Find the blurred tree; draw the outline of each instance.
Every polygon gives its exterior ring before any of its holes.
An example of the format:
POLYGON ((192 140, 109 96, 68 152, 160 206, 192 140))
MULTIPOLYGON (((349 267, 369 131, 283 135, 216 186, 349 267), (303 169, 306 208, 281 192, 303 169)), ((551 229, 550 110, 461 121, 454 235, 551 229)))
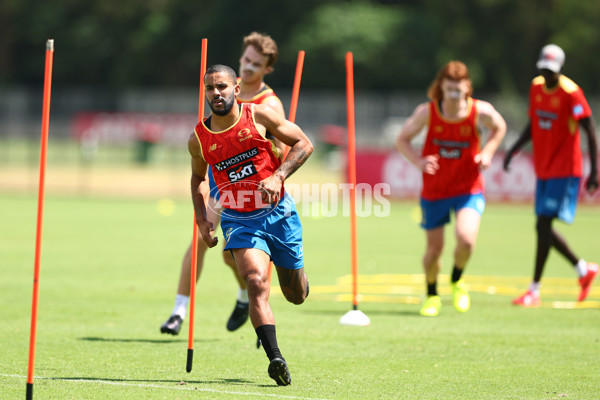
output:
POLYGON ((187 86, 198 81, 201 38, 209 38, 208 63, 225 63, 237 68, 242 37, 253 30, 269 33, 280 45, 280 59, 276 66, 278 72, 269 77, 269 83, 277 87, 291 86, 298 49, 307 51, 302 86, 308 88, 342 88, 344 84, 344 54, 353 51, 358 89, 373 90, 425 90, 441 65, 452 59, 462 59, 470 67, 477 91, 513 93, 525 92, 532 77, 536 74, 535 63, 540 48, 550 41, 563 47, 567 55, 565 72, 589 92, 600 91, 600 81, 594 78, 600 59, 591 56, 600 46, 595 24, 600 16, 600 2, 561 0, 462 0, 450 1, 428 0, 306 0, 299 2, 284 2, 277 0, 202 2, 191 0, 104 0, 100 2, 87 2, 76 0, 3 0, 0 4, 0 85, 41 85, 45 39, 54 38, 56 42, 54 80, 62 85, 109 88, 117 89, 144 86, 187 86))

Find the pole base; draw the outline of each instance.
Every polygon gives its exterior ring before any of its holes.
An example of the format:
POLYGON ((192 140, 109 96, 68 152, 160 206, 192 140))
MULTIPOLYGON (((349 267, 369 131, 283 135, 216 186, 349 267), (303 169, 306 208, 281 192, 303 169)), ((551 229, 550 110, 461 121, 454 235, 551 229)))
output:
POLYGON ((370 320, 368 316, 359 310, 350 310, 345 315, 340 318, 339 322, 341 325, 354 326, 366 326, 370 325, 370 320))
POLYGON ((190 373, 192 371, 193 359, 193 349, 189 349, 188 348, 187 353, 186 372, 190 373))

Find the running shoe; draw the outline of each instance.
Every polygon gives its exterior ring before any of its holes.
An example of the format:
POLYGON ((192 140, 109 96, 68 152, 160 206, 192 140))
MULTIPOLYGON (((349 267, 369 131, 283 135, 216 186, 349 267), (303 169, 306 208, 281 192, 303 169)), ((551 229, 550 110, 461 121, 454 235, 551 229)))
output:
POLYGON ((291 384, 291 378, 289 370, 287 364, 283 358, 278 357, 271 360, 268 369, 268 373, 271 378, 276 381, 278 386, 286 386, 291 384))
POLYGON ((244 303, 237 300, 235 307, 227 323, 226 327, 228 331, 234 331, 241 327, 247 320, 249 316, 249 303, 244 303))
POLYGON ((436 295, 431 295, 426 298, 420 311, 420 315, 426 316, 433 317, 438 315, 441 308, 441 300, 440 296, 436 295))
POLYGON ((541 300, 539 294, 528 291, 528 292, 517 298, 512 301, 512 304, 524 307, 539 307, 541 303, 541 300))
POLYGON ((465 312, 469 310, 470 306, 470 297, 468 292, 462 280, 460 280, 451 284, 453 300, 453 304, 456 310, 460 312, 465 312))
POLYGON ((599 268, 598 264, 592 263, 588 263, 588 270, 587 274, 579 279, 579 284, 581 287, 581 291, 578 298, 578 301, 583 301, 587 296, 591 288, 592 283, 598 274, 599 268))
POLYGON ((167 333, 173 335, 178 335, 180 331, 183 322, 182 318, 178 315, 176 314, 172 314, 166 322, 161 325, 160 329, 161 333, 167 333))

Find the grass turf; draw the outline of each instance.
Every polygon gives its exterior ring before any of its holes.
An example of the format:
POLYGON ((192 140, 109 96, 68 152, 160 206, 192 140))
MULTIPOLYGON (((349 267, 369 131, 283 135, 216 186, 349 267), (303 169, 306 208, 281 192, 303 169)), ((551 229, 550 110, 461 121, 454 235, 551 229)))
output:
MULTIPOLYGON (((424 291, 421 275, 420 261, 424 244, 424 236, 413 219, 416 202, 393 203, 389 218, 358 218, 359 265, 364 299, 359 308, 372 319, 369 327, 339 326, 338 319, 351 308, 346 290, 350 269, 349 220, 342 217, 327 218, 303 217, 306 267, 311 285, 311 296, 301 307, 286 303, 274 283, 271 302, 276 318, 280 347, 291 368, 292 386, 278 388, 266 373, 268 362, 263 350, 255 348, 255 335, 249 322, 233 334, 225 330, 225 322, 235 302, 236 285, 228 269, 221 263, 219 251, 211 250, 197 289, 194 362, 192 373, 185 373, 188 321, 178 338, 159 334, 159 326, 168 316, 173 305, 180 260, 191 236, 191 203, 177 199, 171 216, 160 215, 157 200, 113 199, 51 195, 46 199, 35 371, 34 398, 45 399, 439 399, 598 399, 600 338, 598 308, 568 310, 551 307, 524 309, 512 307, 507 293, 490 294, 482 290, 472 291, 471 311, 461 315, 452 308, 450 297, 443 292, 443 310, 436 319, 418 316, 418 304, 410 303, 424 291), (377 290, 367 283, 375 277, 384 277, 377 290)), ((0 399, 17 399, 25 396, 36 218, 36 198, 28 195, 0 194, 1 239, 0 302, 2 306, 0 384, 0 399)), ((534 233, 531 206, 489 204, 484 215, 477 247, 465 276, 467 284, 498 281, 517 294, 524 291, 532 271, 534 233)), ((594 207, 580 207, 574 227, 558 226, 578 253, 592 260, 599 260, 597 233, 600 215, 594 207)), ((577 291, 575 274, 554 251, 547 264, 541 299, 573 302, 577 291), (554 279, 572 282, 562 292, 553 286, 554 279)), ((449 225, 440 287, 446 289, 453 242, 449 225)), ((590 294, 589 305, 599 302, 600 294, 596 286, 590 294)))

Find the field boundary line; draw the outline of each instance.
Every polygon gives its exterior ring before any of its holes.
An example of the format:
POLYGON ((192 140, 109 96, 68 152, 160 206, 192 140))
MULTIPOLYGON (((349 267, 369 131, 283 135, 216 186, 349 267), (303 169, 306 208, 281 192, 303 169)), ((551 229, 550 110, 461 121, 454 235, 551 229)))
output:
MULTIPOLYGON (((192 391, 206 392, 222 394, 248 396, 267 397, 271 398, 286 399, 309 400, 334 400, 332 399, 318 398, 287 395, 251 392, 240 392, 197 387, 175 386, 176 387, 171 386, 152 384, 137 384, 122 382, 116 382, 98 379, 89 379, 83 378, 79 379, 67 378, 59 378, 35 376, 35 379, 42 380, 50 380, 81 383, 93 383, 109 385, 146 388, 171 389, 177 390, 192 391)), ((6 374, 0 373, 0 377, 25 379, 28 378, 24 375, 6 374)), ((193 385, 185 383, 187 385, 193 385)))

